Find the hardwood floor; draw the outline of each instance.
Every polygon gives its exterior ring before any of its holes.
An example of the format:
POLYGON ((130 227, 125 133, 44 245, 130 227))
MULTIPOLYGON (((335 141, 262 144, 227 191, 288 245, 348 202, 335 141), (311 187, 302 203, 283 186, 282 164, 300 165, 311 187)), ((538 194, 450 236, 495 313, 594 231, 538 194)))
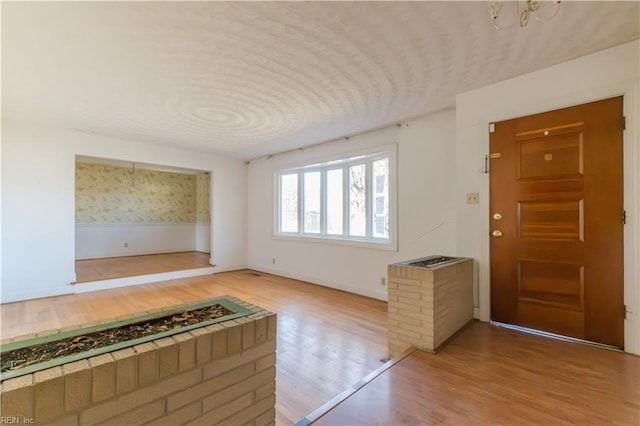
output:
POLYGON ((619 424, 640 425, 640 357, 575 343, 552 340, 492 326, 485 323, 475 323, 457 336, 437 355, 419 351, 415 351, 374 379, 312 424, 316 425, 431 424, 470 425, 499 424, 510 425, 619 424))
POLYGON ((146 255, 80 260, 75 261, 76 284, 87 282, 167 272, 207 267, 211 266, 209 262, 210 254, 201 252, 192 251, 186 252, 146 255))
POLYGON ((275 276, 247 271, 238 271, 129 287, 0 305, 2 338, 16 336, 54 328, 61 328, 153 309, 226 295, 231 295, 278 313, 277 386, 276 416, 278 425, 293 424, 380 365, 380 359, 386 358, 386 303, 381 301, 275 276))
MULTIPOLYGON (((327 422, 334 425, 405 424, 612 424, 640 424, 640 357, 573 343, 557 341, 494 327, 484 323, 476 323, 454 338, 438 355, 423 354, 400 362, 398 373, 382 374, 371 383, 379 386, 363 389, 346 401, 361 402, 358 406, 339 408, 327 422)), ((238 271, 123 288, 0 305, 2 338, 73 325, 224 295, 232 295, 278 313, 277 386, 276 416, 278 425, 294 424, 380 366, 380 360, 386 357, 386 303, 372 299, 280 277, 249 271, 238 271)))

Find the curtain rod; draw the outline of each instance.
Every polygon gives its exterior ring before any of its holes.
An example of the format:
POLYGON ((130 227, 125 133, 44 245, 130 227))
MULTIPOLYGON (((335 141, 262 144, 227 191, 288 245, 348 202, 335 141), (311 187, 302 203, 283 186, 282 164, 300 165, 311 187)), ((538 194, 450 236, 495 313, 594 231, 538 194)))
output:
POLYGON ((246 163, 248 164, 252 161, 263 158, 265 158, 268 160, 276 156, 290 153, 320 146, 336 142, 343 140, 347 142, 352 138, 360 136, 393 127, 400 127, 403 123, 394 123, 396 124, 391 124, 348 135, 312 144, 306 145, 302 147, 289 149, 271 154, 265 155, 251 159, 246 163))
POLYGON ((264 158, 268 160, 276 156, 312 148, 343 140, 347 142, 352 138, 375 132, 394 127, 400 128, 402 125, 412 121, 438 113, 451 109, 452 108, 446 108, 416 116, 410 118, 397 123, 389 124, 348 135, 308 145, 302 147, 289 149, 271 154, 265 155, 251 159, 246 162, 248 165, 252 161, 264 158))

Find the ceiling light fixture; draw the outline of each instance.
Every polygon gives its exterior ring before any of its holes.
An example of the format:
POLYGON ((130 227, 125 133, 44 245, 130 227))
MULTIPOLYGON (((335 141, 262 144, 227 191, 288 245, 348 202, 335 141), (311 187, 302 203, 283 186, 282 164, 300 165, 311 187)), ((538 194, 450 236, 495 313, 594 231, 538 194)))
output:
POLYGON ((128 185, 137 188, 140 186, 144 185, 146 183, 144 179, 145 178, 139 177, 141 176, 136 176, 136 165, 134 161, 132 168, 132 170, 129 176, 123 176, 122 178, 122 182, 124 185, 128 185))
MULTIPOLYGON (((525 27, 529 22, 531 16, 533 16, 540 21, 545 22, 553 18, 557 14, 560 9, 560 0, 547 1, 531 0, 516 0, 518 1, 508 3, 515 3, 517 16, 519 17, 519 21, 520 27, 525 27)), ((493 1, 489 7, 489 13, 495 28, 499 30, 507 27, 500 26, 497 22, 504 4, 504 1, 493 1)))

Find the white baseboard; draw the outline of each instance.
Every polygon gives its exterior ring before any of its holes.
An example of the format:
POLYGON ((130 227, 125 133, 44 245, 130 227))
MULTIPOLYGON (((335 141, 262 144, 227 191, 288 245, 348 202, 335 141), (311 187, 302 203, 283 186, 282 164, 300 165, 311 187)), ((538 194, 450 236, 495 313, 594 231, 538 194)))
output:
POLYGON ((216 273, 246 269, 246 265, 237 265, 239 266, 215 267, 211 266, 209 267, 186 270, 136 276, 66 285, 62 287, 4 294, 0 302, 3 303, 8 303, 64 295, 85 293, 89 292, 151 283, 191 277, 208 275, 216 273))
POLYGON ((331 288, 365 296, 384 301, 387 301, 387 288, 384 286, 384 290, 376 291, 354 287, 335 282, 324 280, 320 280, 316 278, 306 276, 299 274, 291 274, 284 271, 275 269, 262 267, 253 265, 250 265, 246 268, 262 272, 307 282, 331 288))
POLYGON ((48 289, 41 289, 33 291, 29 291, 10 293, 3 294, 0 302, 4 304, 5 303, 9 303, 28 300, 72 294, 74 293, 73 286, 69 284, 65 286, 48 289))
POLYGON ((84 293, 94 291, 110 289, 121 287, 138 285, 170 280, 198 276, 209 275, 215 272, 213 267, 206 267, 194 269, 161 273, 130 277, 82 283, 73 285, 74 289, 73 293, 84 293))
MULTIPOLYGON (((214 266, 214 273, 219 273, 247 269, 247 265, 234 265, 236 266, 230 265, 232 266, 214 266)), ((214 261, 210 260, 210 264, 214 261)))
MULTIPOLYGON (((132 286, 176 279, 207 275, 212 274, 246 269, 250 269, 262 272, 294 279, 369 297, 384 301, 387 300, 386 288, 382 291, 372 291, 345 285, 339 283, 317 279, 299 274, 289 274, 284 271, 252 265, 234 265, 221 267, 209 267, 163 273, 90 282, 66 286, 59 288, 7 294, 2 297, 2 304, 24 300, 78 293, 82 293, 128 286, 132 286)), ((474 316, 477 312, 477 308, 474 308, 474 316)))

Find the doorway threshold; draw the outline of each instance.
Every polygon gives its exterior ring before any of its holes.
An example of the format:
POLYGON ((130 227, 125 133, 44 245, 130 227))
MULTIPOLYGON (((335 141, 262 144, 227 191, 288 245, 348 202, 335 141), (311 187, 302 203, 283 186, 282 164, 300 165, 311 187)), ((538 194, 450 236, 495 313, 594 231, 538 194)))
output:
POLYGON ((557 334, 543 331, 520 326, 493 321, 489 323, 494 326, 530 334, 536 335, 553 339, 577 343, 601 348, 619 352, 625 352, 621 348, 601 343, 586 340, 557 334))
POLYGON ((144 284, 186 278, 213 274, 216 271, 214 266, 199 268, 159 273, 133 276, 120 278, 99 280, 87 282, 83 282, 78 284, 72 284, 74 293, 81 293, 107 289, 144 284))

